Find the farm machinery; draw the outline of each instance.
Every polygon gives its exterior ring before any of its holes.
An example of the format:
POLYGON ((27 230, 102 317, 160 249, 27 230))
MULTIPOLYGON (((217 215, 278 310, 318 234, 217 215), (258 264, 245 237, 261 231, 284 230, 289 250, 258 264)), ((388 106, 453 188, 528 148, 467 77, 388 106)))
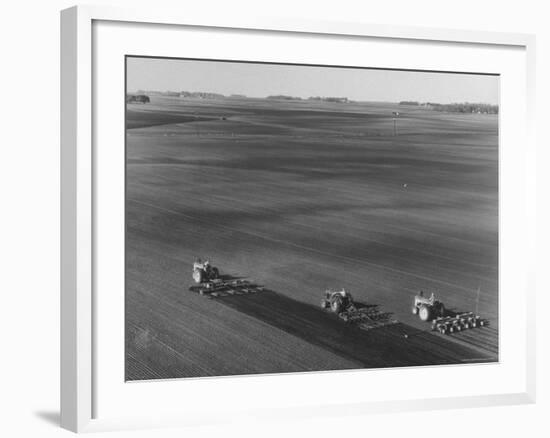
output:
POLYGON ((428 321, 433 319, 437 317, 443 317, 445 314, 445 308, 442 302, 435 299, 433 292, 429 298, 424 297, 423 290, 419 294, 414 297, 414 302, 412 308, 412 313, 419 316, 422 321, 428 321))
POLYGON ((471 328, 482 327, 487 323, 480 316, 472 312, 467 312, 452 316, 435 318, 432 322, 432 330, 437 331, 443 334, 448 334, 465 330, 471 328))
POLYGON ((247 280, 239 279, 225 281, 219 278, 204 282, 199 285, 189 287, 191 291, 200 293, 198 295, 205 295, 211 298, 218 298, 237 295, 253 294, 264 291, 264 287, 251 282, 247 280))
POLYGON ((219 278, 219 269, 211 265, 209 260, 201 261, 201 259, 197 259, 193 264, 193 280, 198 284, 204 283, 209 281, 214 280, 219 278))
POLYGON ((321 307, 324 309, 329 309, 333 313, 338 315, 346 311, 352 311, 356 310, 351 294, 344 289, 338 291, 326 290, 324 296, 321 301, 321 307))
POLYGON ((197 292, 201 295, 206 295, 210 298, 226 297, 226 296, 250 294, 260 292, 264 290, 263 286, 257 285, 247 280, 241 279, 227 279, 221 278, 218 268, 212 266, 207 259, 204 263, 199 259, 193 263, 193 280, 197 284, 189 288, 192 292, 197 292))
POLYGON ((429 298, 424 297, 422 290, 419 294, 414 297, 414 302, 412 308, 412 313, 419 316, 422 321, 431 321, 432 325, 432 330, 444 334, 449 334, 471 328, 482 327, 486 325, 486 321, 473 312, 458 313, 449 315, 441 301, 435 299, 433 292, 429 298))
POLYGON ((339 290, 326 290, 321 302, 321 308, 337 315, 342 320, 347 323, 352 323, 364 330, 369 330, 398 322, 390 318, 391 314, 382 312, 374 305, 369 306, 365 305, 360 307, 354 301, 350 293, 343 289, 339 290))

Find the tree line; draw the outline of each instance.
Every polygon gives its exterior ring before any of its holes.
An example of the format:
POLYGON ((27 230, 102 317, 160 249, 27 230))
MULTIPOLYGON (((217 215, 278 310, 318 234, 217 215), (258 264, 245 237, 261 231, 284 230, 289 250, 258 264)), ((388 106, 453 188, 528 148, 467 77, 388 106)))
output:
POLYGON ((422 103, 415 101, 400 101, 399 105, 416 106, 422 106, 437 111, 459 113, 467 113, 490 114, 498 114, 499 110, 499 106, 490 104, 480 103, 472 103, 468 102, 443 104, 430 102, 422 103))

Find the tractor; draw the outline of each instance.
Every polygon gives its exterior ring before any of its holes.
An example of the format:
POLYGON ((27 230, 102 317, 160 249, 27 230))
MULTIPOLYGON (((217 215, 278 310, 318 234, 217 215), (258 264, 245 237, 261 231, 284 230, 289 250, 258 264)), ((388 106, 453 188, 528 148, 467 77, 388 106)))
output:
POLYGON ((352 310, 356 308, 355 307, 351 294, 344 289, 338 291, 326 290, 325 295, 321 301, 321 308, 329 310, 337 315, 348 310, 352 310))
POLYGON ((193 280, 198 284, 214 280, 219 278, 219 272, 218 268, 212 266, 209 260, 202 261, 199 259, 194 262, 193 267, 193 280))
POLYGON ((422 321, 428 321, 437 318, 445 316, 445 308, 442 302, 435 299, 433 292, 429 298, 424 297, 423 290, 419 294, 414 297, 414 302, 412 308, 412 313, 419 316, 422 321))

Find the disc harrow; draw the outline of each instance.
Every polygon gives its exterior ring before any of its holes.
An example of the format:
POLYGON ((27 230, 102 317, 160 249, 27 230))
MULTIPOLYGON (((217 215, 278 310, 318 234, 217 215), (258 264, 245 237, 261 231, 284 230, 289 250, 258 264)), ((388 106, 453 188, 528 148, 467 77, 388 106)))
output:
POLYGON ((251 282, 247 280, 240 279, 227 281, 217 279, 212 281, 204 282, 199 285, 190 287, 190 290, 197 293, 202 296, 206 296, 210 298, 217 298, 238 295, 253 294, 261 292, 265 289, 264 287, 251 282))
POLYGON ((357 308, 355 307, 344 311, 338 314, 338 317, 347 323, 350 323, 363 330, 369 330, 394 324, 398 322, 396 319, 391 318, 391 312, 383 312, 378 309, 377 306, 366 306, 368 307, 357 308))

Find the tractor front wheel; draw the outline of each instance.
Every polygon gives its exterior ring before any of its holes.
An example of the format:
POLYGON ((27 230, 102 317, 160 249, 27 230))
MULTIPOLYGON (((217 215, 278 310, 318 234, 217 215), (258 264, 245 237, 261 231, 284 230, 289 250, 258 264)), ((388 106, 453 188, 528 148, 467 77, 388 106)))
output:
POLYGON ((413 315, 417 315, 418 313, 418 307, 415 305, 413 305, 411 310, 413 315))

